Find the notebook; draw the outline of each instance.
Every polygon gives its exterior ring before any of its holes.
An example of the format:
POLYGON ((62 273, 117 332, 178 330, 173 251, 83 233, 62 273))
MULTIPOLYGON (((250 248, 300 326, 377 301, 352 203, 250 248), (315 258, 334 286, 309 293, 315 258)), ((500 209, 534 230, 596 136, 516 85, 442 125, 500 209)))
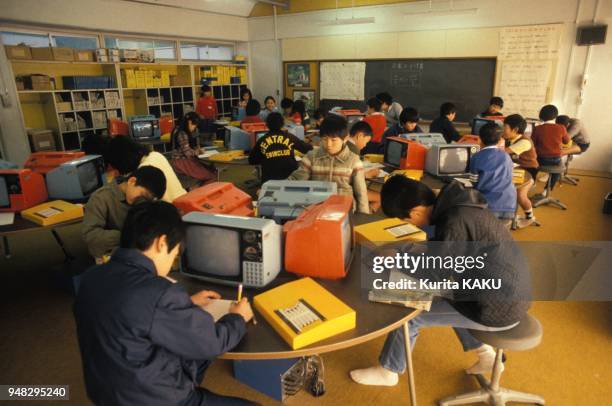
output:
POLYGON ((212 315, 215 322, 224 316, 229 313, 230 307, 234 301, 230 300, 222 299, 213 299, 205 306, 200 307, 212 315))

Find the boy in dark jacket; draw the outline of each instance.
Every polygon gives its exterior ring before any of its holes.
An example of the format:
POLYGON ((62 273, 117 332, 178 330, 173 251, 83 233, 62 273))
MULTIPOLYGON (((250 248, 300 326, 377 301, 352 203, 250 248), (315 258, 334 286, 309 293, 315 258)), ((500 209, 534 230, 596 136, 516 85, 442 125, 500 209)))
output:
POLYGON ((418 124, 420 117, 418 110, 410 107, 404 108, 399 116, 399 123, 396 123, 391 126, 384 132, 381 142, 377 143, 373 141, 368 144, 363 150, 363 154, 383 154, 384 152, 385 141, 387 137, 398 136, 401 134, 414 133, 423 133, 423 131, 418 124))
POLYGON ((166 277, 178 253, 185 231, 178 210, 171 204, 159 201, 137 204, 128 213, 121 235, 120 247, 108 263, 91 268, 82 275, 74 307, 78 338, 81 352, 87 395, 97 405, 201 405, 232 401, 236 404, 252 404, 244 400, 223 397, 199 387, 205 371, 212 360, 235 347, 246 333, 246 323, 254 316, 246 298, 231 306, 229 313, 215 323, 212 316, 200 307, 219 297, 216 292, 202 291, 190 297, 183 288, 166 277))
POLYGON ((441 133, 444 137, 447 143, 450 143, 454 141, 458 141, 461 137, 459 133, 452 123, 456 116, 456 108, 454 104, 447 101, 440 106, 440 116, 432 121, 429 132, 432 133, 441 133))
POLYGON ((281 131, 285 121, 279 112, 274 112, 267 115, 266 122, 269 132, 258 140, 255 146, 251 151, 249 157, 249 163, 252 165, 261 165, 262 173, 262 184, 269 180, 281 180, 285 179, 294 171, 299 167, 295 157, 294 151, 297 150, 304 154, 313 149, 313 147, 291 134, 281 131))
MULTIPOLYGON (((465 246, 467 242, 486 242, 488 256, 486 266, 480 273, 486 272, 486 278, 500 278, 502 289, 495 292, 479 290, 459 289, 453 290, 453 299, 434 299, 429 312, 424 312, 409 322, 410 342, 412 349, 421 327, 435 326, 453 326, 465 350, 476 350, 480 360, 466 372, 474 374, 490 371, 494 363, 495 353, 493 348, 476 340, 467 330, 503 331, 516 326, 526 313, 530 302, 530 277, 528 268, 520 257, 516 256, 509 231, 486 209, 486 199, 474 188, 465 189, 461 183, 455 181, 443 188, 437 198, 431 189, 423 183, 398 175, 390 178, 382 187, 382 209, 386 216, 404 219, 420 227, 431 225, 435 226, 434 241, 446 242, 445 246, 456 258, 458 249, 465 246)), ((351 371, 351 378, 358 383, 370 385, 395 386, 398 381, 398 375, 405 370, 405 350, 403 328, 389 333, 380 357, 380 366, 351 371)), ((440 280, 452 278, 461 284, 462 279, 474 277, 470 272, 460 273, 436 269, 432 277, 440 280)), ((472 248, 470 255, 476 254, 472 248)))

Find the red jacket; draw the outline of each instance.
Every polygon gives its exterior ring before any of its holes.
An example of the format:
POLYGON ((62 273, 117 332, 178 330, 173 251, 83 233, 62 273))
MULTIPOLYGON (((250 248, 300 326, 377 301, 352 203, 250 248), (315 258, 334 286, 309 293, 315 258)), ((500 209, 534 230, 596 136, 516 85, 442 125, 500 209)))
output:
POLYGON ((200 97, 197 102, 196 111, 202 118, 207 119, 216 119, 218 112, 217 108, 216 99, 212 96, 206 96, 204 97, 200 97))
POLYGON ((372 138, 372 142, 377 143, 381 143, 382 141, 383 135, 385 131, 387 126, 387 122, 385 116, 382 114, 373 114, 365 117, 363 120, 369 124, 372 129, 373 134, 372 138))

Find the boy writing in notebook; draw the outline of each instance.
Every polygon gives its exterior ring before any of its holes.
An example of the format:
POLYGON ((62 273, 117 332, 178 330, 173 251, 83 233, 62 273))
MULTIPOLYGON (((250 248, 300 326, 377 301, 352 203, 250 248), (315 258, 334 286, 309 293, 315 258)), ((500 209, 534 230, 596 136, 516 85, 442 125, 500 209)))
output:
POLYGON ((508 154, 499 145, 503 143, 502 130, 497 124, 491 122, 486 124, 481 128, 479 133, 481 141, 484 147, 470 159, 470 180, 474 185, 487 199, 489 209, 495 217, 504 220, 512 219, 516 210, 517 196, 516 190, 512 182, 513 164, 508 154))
POLYGON ((489 105, 485 111, 484 111, 480 114, 482 117, 497 116, 503 116, 502 110, 504 105, 504 101, 501 97, 495 96, 490 99, 489 105))
MULTIPOLYGON (((562 145, 570 143, 570 139, 567 133, 566 127, 555 122, 558 115, 558 109, 553 105, 546 105, 541 108, 539 115, 540 120, 544 123, 535 127, 532 134, 532 138, 537 154, 538 163, 542 166, 556 166, 561 165, 562 145)), ((560 174, 551 174, 549 181, 552 190, 560 177, 560 174)))
POLYGON ((130 209, 121 232, 120 247, 113 255, 108 263, 91 268, 81 275, 74 307, 74 311, 87 395, 96 405, 208 405, 225 404, 248 405, 252 403, 245 400, 218 395, 200 387, 205 371, 214 359, 235 347, 246 333, 246 324, 254 316, 246 298, 231 305, 228 313, 215 322, 212 315, 201 308, 221 296, 213 291, 202 291, 190 296, 183 287, 167 278, 185 235, 185 228, 178 210, 169 203, 157 201, 140 203, 130 209))
POLYGON ((369 213, 368 197, 364 174, 363 165, 358 155, 354 154, 347 145, 347 120, 338 115, 332 114, 324 119, 320 127, 321 146, 315 148, 304 156, 300 163, 300 167, 289 176, 288 180, 314 180, 336 182, 339 194, 353 196, 355 210, 362 213, 369 213))
POLYGON ((128 176, 116 178, 111 184, 104 186, 93 193, 85 206, 83 222, 81 232, 89 252, 98 262, 102 262, 102 258, 119 246, 120 232, 130 207, 139 199, 160 199, 164 195, 166 187, 166 180, 162 171, 152 166, 142 166, 128 176))

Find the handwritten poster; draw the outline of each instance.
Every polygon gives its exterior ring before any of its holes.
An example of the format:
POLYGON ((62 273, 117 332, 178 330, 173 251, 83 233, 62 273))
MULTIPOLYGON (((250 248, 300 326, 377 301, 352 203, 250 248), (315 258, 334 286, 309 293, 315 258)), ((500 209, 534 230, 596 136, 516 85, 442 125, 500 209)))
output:
POLYGON ((321 77, 320 84, 321 99, 365 100, 365 70, 366 66, 365 62, 323 62, 320 66, 321 77))
POLYGON ((500 30, 500 37, 498 59, 503 60, 531 60, 535 59, 544 60, 557 59, 559 50, 559 44, 561 35, 562 25, 558 24, 551 24, 549 25, 523 26, 517 27, 507 27, 500 30))
POLYGON ((503 61, 500 73, 500 83, 498 91, 504 100, 504 110, 509 113, 519 113, 527 117, 538 117, 539 110, 547 102, 549 98, 551 78, 553 75, 553 61, 503 61))

